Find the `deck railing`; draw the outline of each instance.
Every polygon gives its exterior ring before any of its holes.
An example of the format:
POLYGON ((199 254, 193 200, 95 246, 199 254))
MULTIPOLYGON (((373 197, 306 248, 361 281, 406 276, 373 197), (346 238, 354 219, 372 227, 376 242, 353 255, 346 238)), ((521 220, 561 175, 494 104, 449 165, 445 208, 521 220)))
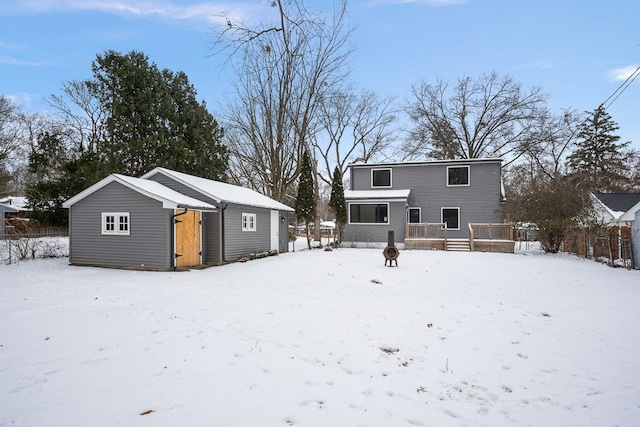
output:
POLYGON ((406 223, 405 238, 408 239, 446 239, 447 235, 447 230, 446 223, 406 223))
POLYGON ((469 231, 470 239, 491 240, 514 240, 513 229, 513 225, 511 224, 476 223, 469 223, 469 231))

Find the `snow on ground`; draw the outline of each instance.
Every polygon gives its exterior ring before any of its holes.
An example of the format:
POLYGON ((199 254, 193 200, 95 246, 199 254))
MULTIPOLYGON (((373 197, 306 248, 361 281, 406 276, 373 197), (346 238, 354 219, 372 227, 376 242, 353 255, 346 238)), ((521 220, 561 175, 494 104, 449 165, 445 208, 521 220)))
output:
POLYGON ((68 266, 68 259, 45 259, 0 266, 0 426, 563 426, 634 426, 640 417, 640 271, 619 270, 568 255, 463 253, 432 251, 401 251, 398 267, 385 267, 380 249, 302 250, 254 261, 189 272, 145 272, 68 266))

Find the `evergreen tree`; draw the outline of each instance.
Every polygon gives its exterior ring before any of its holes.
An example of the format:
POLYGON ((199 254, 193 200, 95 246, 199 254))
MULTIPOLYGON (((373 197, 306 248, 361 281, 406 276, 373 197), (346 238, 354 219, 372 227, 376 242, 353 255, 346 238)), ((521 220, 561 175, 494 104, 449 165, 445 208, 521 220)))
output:
POLYGON ((304 221, 308 246, 311 250, 311 238, 309 224, 315 220, 316 214, 316 202, 314 188, 314 182, 313 171, 310 160, 309 154, 305 151, 301 162, 297 197, 295 203, 295 210, 298 221, 304 221))
POLYGON ((331 211, 335 214, 336 220, 336 235, 339 241, 341 241, 341 232, 347 220, 347 209, 345 200, 342 173, 337 165, 334 170, 332 186, 329 204, 331 211))
POLYGON ((174 73, 168 69, 159 70, 155 63, 150 64, 146 55, 133 51, 126 55, 111 51, 97 57, 92 66, 94 77, 92 83, 94 90, 107 113, 107 137, 103 144, 102 158, 105 162, 109 172, 117 172, 137 177, 158 166, 165 167, 211 179, 226 180, 228 156, 226 148, 221 143, 223 132, 214 118, 207 110, 204 102, 200 103, 196 100, 196 90, 183 72, 174 73))
POLYGON ((581 181, 588 184, 589 189, 600 191, 619 191, 626 186, 628 180, 627 171, 628 167, 625 161, 624 150, 630 142, 618 144, 620 137, 614 133, 620 128, 606 111, 602 104, 597 109, 587 115, 588 117, 579 128, 575 150, 568 158, 568 166, 573 176, 581 181))

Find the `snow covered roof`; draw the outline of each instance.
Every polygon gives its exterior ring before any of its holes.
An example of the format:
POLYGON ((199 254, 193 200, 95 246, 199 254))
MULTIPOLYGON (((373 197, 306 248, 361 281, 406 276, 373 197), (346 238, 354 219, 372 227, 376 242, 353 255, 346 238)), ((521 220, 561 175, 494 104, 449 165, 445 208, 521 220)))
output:
POLYGON ((141 179, 147 179, 158 173, 164 174, 214 200, 219 203, 224 202, 251 206, 292 212, 294 209, 255 191, 247 188, 221 182, 207 179, 167 169, 158 167, 141 177, 141 179))
POLYGON ((406 201, 408 198, 411 191, 410 189, 402 189, 398 190, 345 190, 344 194, 346 200, 352 200, 356 199, 361 200, 393 200, 406 201))
POLYGON ((611 218, 603 218, 603 220, 629 221, 633 221, 635 212, 640 209, 640 193, 610 193, 592 192, 593 196, 599 203, 601 207, 611 218))
POLYGON ((0 203, 0 212, 6 212, 15 213, 19 211, 16 207, 8 205, 9 204, 0 203))
POLYGON ((63 207, 68 208, 98 190, 113 182, 117 182, 135 191, 148 197, 162 202, 164 208, 170 209, 183 208, 189 208, 209 210, 213 210, 217 208, 210 204, 182 194, 167 187, 157 182, 138 178, 130 177, 118 174, 112 174, 69 199, 63 203, 63 207))
MULTIPOLYGON (((25 211, 29 210, 28 207, 28 201, 26 197, 20 196, 8 196, 0 199, 0 204, 14 208, 20 211, 25 211)), ((6 208, 5 211, 9 211, 6 208)))

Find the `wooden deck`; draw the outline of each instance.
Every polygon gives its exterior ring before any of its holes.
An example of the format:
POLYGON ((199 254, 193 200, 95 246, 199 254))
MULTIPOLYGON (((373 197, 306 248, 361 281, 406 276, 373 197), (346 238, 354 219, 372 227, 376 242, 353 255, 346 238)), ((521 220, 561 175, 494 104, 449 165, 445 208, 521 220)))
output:
POLYGON ((513 226, 509 224, 487 224, 473 223, 468 224, 469 239, 456 239, 447 237, 446 223, 412 223, 406 224, 405 237, 405 249, 428 250, 467 251, 513 253, 515 248, 515 241, 513 237, 513 226))

